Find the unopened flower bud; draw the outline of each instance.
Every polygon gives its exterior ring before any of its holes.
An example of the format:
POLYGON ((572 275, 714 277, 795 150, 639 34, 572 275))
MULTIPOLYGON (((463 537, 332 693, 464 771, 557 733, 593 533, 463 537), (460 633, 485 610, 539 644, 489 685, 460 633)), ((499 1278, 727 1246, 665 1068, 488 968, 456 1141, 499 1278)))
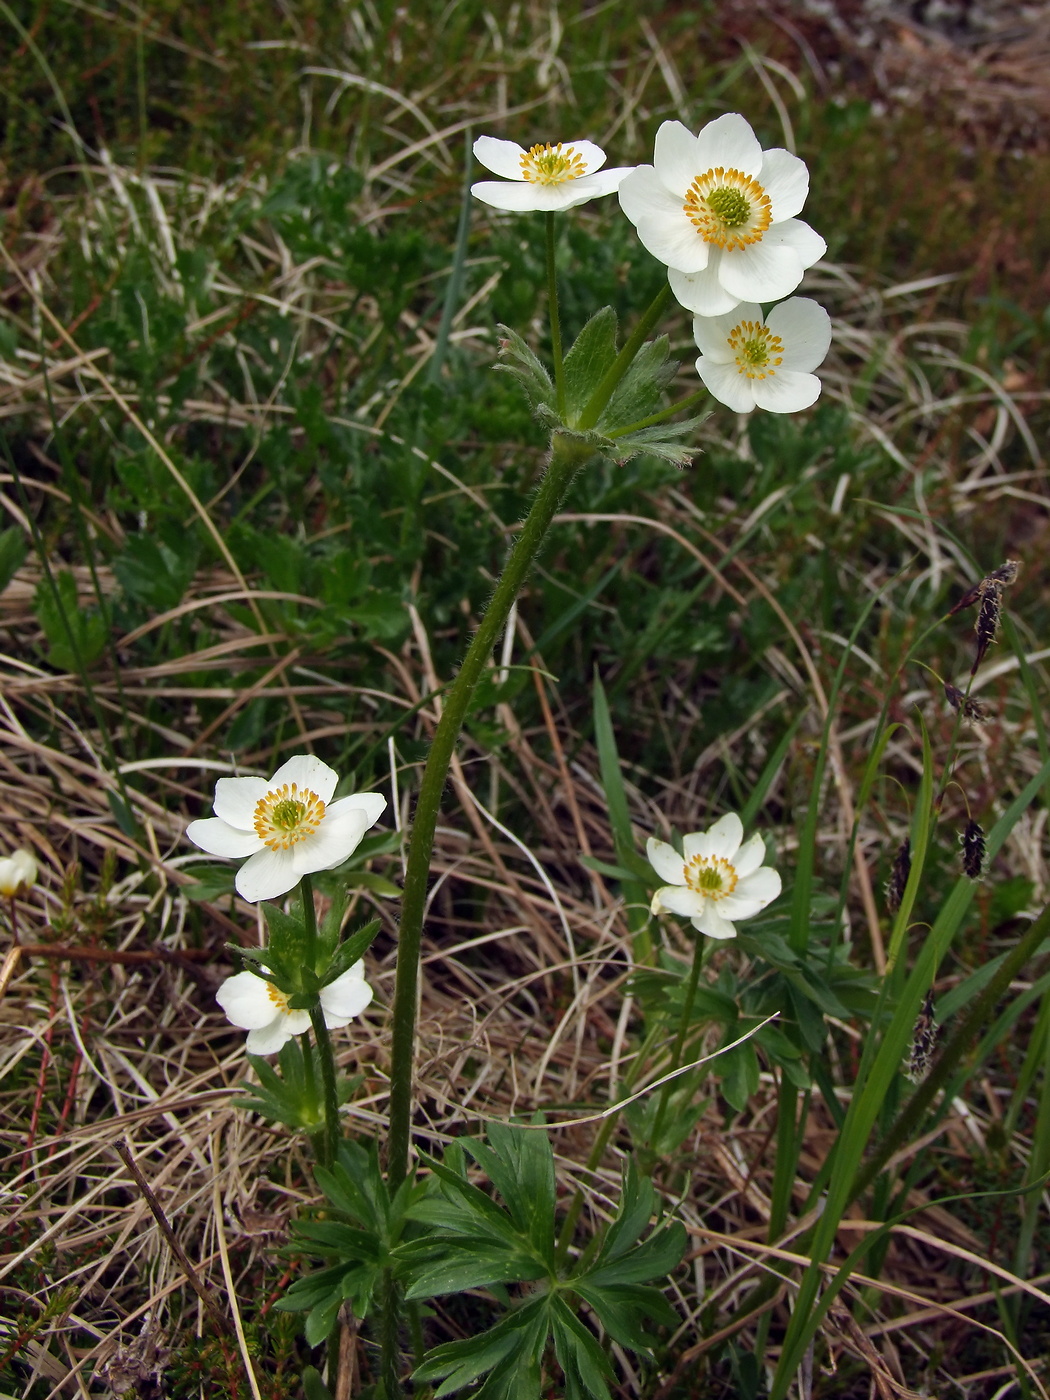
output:
POLYGON ((25 894, 36 881, 38 873, 38 866, 35 857, 28 849, 20 848, 9 857, 0 859, 0 895, 10 898, 25 894))

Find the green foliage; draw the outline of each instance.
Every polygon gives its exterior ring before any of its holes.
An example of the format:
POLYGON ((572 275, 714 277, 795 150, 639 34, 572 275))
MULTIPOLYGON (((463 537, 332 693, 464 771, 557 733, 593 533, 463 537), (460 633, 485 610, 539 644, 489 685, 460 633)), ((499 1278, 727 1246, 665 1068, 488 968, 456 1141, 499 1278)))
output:
POLYGON ((11 527, 0 532, 0 594, 5 590, 17 570, 23 563, 27 553, 23 532, 19 527, 11 527))
POLYGON ((376 1143, 365 1146, 352 1140, 340 1143, 338 1158, 330 1170, 318 1166, 314 1175, 332 1209, 323 1218, 295 1221, 290 1251, 300 1254, 304 1252, 334 1261, 325 1268, 295 1280, 276 1306, 286 1311, 307 1312, 304 1335, 312 1346, 326 1338, 344 1301, 349 1302, 356 1316, 364 1319, 373 1313, 384 1274, 392 1265, 392 1252, 400 1241, 407 1222, 409 1208, 422 1197, 426 1187, 406 1179, 391 1200, 379 1163, 376 1143))
POLYGON ((490 1288, 500 1297, 506 1284, 529 1285, 489 1330, 432 1349, 414 1374, 417 1381, 440 1381, 436 1396, 448 1395, 485 1376, 476 1396, 540 1397, 546 1347, 552 1342, 569 1397, 607 1400, 612 1369, 596 1337, 577 1315, 577 1299, 584 1300, 601 1330, 625 1347, 646 1353, 656 1340, 649 1326, 676 1326, 677 1318, 651 1280, 664 1277, 678 1265, 685 1247, 685 1231, 678 1222, 666 1222, 642 1238, 657 1204, 651 1183, 630 1163, 625 1170, 618 1212, 593 1259, 585 1252, 573 1266, 561 1270, 556 1255, 556 1195, 552 1152, 545 1132, 492 1124, 486 1143, 464 1138, 447 1151, 444 1162, 426 1158, 437 1185, 412 1213, 429 1227, 426 1234, 399 1247, 398 1260, 409 1298, 423 1298, 470 1288, 490 1288), (504 1202, 502 1207, 469 1179, 464 1152, 481 1167, 504 1202))
POLYGON ((79 605, 76 581, 70 570, 60 570, 51 577, 42 579, 35 592, 34 601, 36 616, 48 643, 46 654, 48 662, 60 670, 78 672, 89 669, 99 660, 106 648, 108 631, 106 620, 97 608, 83 608, 79 605))

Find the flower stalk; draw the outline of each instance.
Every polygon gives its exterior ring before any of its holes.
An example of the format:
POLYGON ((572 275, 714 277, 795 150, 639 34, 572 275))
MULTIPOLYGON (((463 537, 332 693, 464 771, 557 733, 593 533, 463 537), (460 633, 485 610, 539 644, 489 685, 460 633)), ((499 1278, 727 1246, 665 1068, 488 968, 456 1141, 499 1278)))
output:
POLYGON ((555 220, 553 210, 545 214, 546 232, 546 260, 548 287, 548 308, 558 416, 564 421, 565 413, 565 394, 562 339, 560 325, 560 312, 557 287, 555 250, 555 220))
POLYGON ((447 694, 425 766, 414 817, 404 885, 394 999, 387 1169, 390 1189, 395 1191, 408 1174, 419 959, 430 864, 442 794, 456 743, 474 691, 551 522, 578 468, 592 455, 592 448, 579 440, 556 432, 552 438, 549 465, 458 674, 447 694))

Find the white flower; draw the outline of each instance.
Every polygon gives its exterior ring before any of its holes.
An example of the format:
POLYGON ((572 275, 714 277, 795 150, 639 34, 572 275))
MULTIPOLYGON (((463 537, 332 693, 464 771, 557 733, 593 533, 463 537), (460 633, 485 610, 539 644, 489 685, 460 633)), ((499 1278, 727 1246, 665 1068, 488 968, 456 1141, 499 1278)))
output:
POLYGON ((25 894, 37 879, 38 867, 36 859, 28 849, 19 848, 9 857, 0 859, 0 895, 10 898, 25 894))
POLYGON ((684 307, 709 317, 728 311, 742 301, 774 302, 796 290, 806 269, 826 253, 825 241, 797 217, 808 194, 809 173, 803 161, 782 148, 764 151, 747 121, 737 113, 728 113, 707 124, 695 138, 681 122, 663 122, 656 137, 653 165, 638 166, 619 186, 619 201, 646 248, 668 267, 671 290, 684 307))
POLYGON ((483 136, 474 141, 473 152, 480 163, 504 179, 476 183, 470 188, 473 195, 492 207, 516 211, 556 211, 565 210, 616 190, 624 177, 631 173, 632 167, 599 170, 606 158, 602 149, 588 141, 535 145, 528 151, 514 142, 483 136))
POLYGON ((757 833, 742 845, 743 827, 738 814, 728 812, 705 833, 694 833, 683 837, 684 857, 669 845, 650 837, 647 843, 647 856, 658 876, 670 883, 656 891, 650 908, 653 914, 664 911, 689 917, 694 927, 711 938, 725 939, 737 936, 733 921, 752 917, 779 895, 782 881, 775 869, 761 865, 766 850, 761 835, 757 833))
MULTIPOLYGON (((249 1031, 245 1049, 251 1054, 268 1055, 278 1052, 290 1038, 307 1030, 311 1023, 310 1011, 289 1008, 288 995, 271 983, 249 971, 244 971, 225 980, 216 993, 216 999, 233 1025, 249 1031)), ((319 992, 326 1027, 330 1029, 342 1028, 363 1011, 372 1000, 373 990, 363 977, 363 961, 359 960, 319 992)))
POLYGON ((715 398, 737 412, 748 412, 756 407, 777 413, 796 412, 813 404, 821 392, 821 381, 811 372, 824 360, 831 342, 831 319, 821 306, 809 298, 793 298, 772 308, 765 320, 758 304, 744 303, 720 317, 694 317, 694 338, 702 353, 695 363, 698 375, 715 398))
POLYGON ((191 821, 186 832, 190 840, 210 854, 228 858, 250 857, 236 874, 236 890, 249 902, 277 897, 289 891, 304 875, 338 866, 356 849, 366 830, 376 822, 386 806, 386 799, 378 793, 356 793, 332 802, 339 775, 316 757, 304 755, 287 760, 269 781, 251 777, 218 779, 213 804, 214 818, 191 821))

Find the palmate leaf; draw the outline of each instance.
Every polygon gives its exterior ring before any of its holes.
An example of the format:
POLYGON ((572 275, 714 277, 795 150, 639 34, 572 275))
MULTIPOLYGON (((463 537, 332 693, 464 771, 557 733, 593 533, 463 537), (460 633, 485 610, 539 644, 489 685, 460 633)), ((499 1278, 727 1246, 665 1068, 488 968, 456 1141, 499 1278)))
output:
POLYGON ((601 1343, 578 1313, 580 1301, 586 1302, 606 1334, 621 1344, 645 1352, 655 1340, 645 1326, 674 1326, 678 1319, 657 1287, 643 1285, 670 1272, 681 1260, 687 1238, 680 1223, 671 1221, 645 1236, 658 1199, 650 1181, 630 1166, 625 1173, 619 1209, 597 1257, 589 1267, 563 1273, 556 1264, 556 1191, 552 1150, 545 1132, 494 1124, 485 1143, 465 1138, 450 1146, 443 1162, 426 1159, 432 1173, 429 1195, 409 1208, 412 1219, 431 1228, 422 1238, 401 1243, 393 1253, 409 1300, 472 1288, 532 1282, 537 1288, 485 1333, 441 1346, 428 1353, 413 1377, 417 1382, 441 1380, 436 1398, 484 1381, 471 1392, 471 1400, 530 1400, 539 1396, 544 1357, 551 1344, 564 1375, 567 1400, 609 1400, 608 1380, 613 1374, 601 1343), (483 1167, 503 1201, 497 1202, 467 1178, 465 1155, 483 1167))
POLYGON ((442 1345, 431 1350, 412 1376, 415 1382, 442 1381, 435 1393, 435 1400, 461 1389, 491 1371, 488 1380, 475 1395, 476 1400, 540 1400, 541 1362, 549 1331, 548 1313, 549 1297, 539 1297, 502 1319, 492 1328, 480 1335, 442 1345))

